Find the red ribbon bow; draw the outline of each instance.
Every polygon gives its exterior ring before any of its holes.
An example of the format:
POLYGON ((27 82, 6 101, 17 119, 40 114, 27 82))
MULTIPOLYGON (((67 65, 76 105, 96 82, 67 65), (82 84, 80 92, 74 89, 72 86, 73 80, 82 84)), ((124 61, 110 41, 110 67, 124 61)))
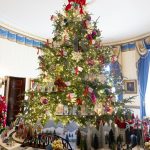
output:
POLYGON ((68 0, 69 3, 68 4, 65 9, 66 11, 70 10, 72 5, 71 6, 71 2, 72 2, 76 3, 80 5, 80 14, 83 14, 83 7, 82 6, 86 5, 86 0, 68 0))

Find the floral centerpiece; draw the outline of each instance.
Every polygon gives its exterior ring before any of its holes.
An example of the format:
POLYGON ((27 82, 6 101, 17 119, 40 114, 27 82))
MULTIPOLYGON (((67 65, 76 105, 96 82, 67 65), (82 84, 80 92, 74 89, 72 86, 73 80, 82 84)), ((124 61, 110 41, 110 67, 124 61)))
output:
POLYGON ((0 94, 0 133, 2 129, 3 130, 6 125, 6 121, 7 111, 6 99, 5 96, 1 96, 0 94))

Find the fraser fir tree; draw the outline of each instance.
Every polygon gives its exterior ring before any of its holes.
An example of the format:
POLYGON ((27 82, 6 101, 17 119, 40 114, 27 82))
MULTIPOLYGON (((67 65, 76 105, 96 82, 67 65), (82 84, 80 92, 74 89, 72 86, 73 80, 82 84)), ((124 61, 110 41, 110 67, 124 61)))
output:
POLYGON ((84 10, 86 4, 85 0, 69 0, 69 4, 65 6, 62 13, 58 12, 55 16, 51 16, 51 20, 53 21, 54 31, 53 30, 54 36, 52 40, 45 43, 41 49, 42 54, 39 58, 39 68, 42 72, 39 78, 33 81, 34 88, 27 92, 28 100, 24 102, 24 114, 23 114, 25 121, 30 123, 34 123, 40 118, 43 125, 51 117, 55 120, 60 120, 64 122, 68 122, 69 120, 73 120, 81 124, 84 124, 89 121, 95 123, 98 117, 105 119, 109 116, 113 117, 115 111, 119 106, 124 104, 124 102, 120 103, 116 102, 115 97, 115 93, 112 92, 112 83, 108 81, 109 75, 105 68, 112 62, 113 58, 113 50, 109 47, 103 47, 101 44, 101 33, 97 26, 97 21, 92 21, 90 14, 84 10))

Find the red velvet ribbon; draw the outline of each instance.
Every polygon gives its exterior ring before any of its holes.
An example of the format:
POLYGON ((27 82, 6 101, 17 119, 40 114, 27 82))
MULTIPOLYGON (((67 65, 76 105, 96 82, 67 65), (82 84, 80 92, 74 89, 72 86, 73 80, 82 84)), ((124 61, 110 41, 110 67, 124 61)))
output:
POLYGON ((70 10, 72 5, 71 6, 71 2, 72 2, 76 3, 80 5, 80 14, 83 14, 83 6, 86 5, 86 0, 68 0, 68 4, 65 9, 66 11, 70 10))

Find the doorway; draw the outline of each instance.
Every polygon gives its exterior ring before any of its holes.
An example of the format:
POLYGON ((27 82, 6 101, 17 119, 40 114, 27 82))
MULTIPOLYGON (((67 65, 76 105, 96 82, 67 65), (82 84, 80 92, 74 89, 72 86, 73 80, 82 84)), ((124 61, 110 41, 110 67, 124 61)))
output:
POLYGON ((18 113, 22 111, 22 109, 21 105, 23 100, 24 100, 25 84, 25 78, 12 77, 8 77, 7 80, 5 91, 6 96, 7 100, 7 125, 10 125, 11 122, 15 120, 17 115, 18 115, 18 113))

